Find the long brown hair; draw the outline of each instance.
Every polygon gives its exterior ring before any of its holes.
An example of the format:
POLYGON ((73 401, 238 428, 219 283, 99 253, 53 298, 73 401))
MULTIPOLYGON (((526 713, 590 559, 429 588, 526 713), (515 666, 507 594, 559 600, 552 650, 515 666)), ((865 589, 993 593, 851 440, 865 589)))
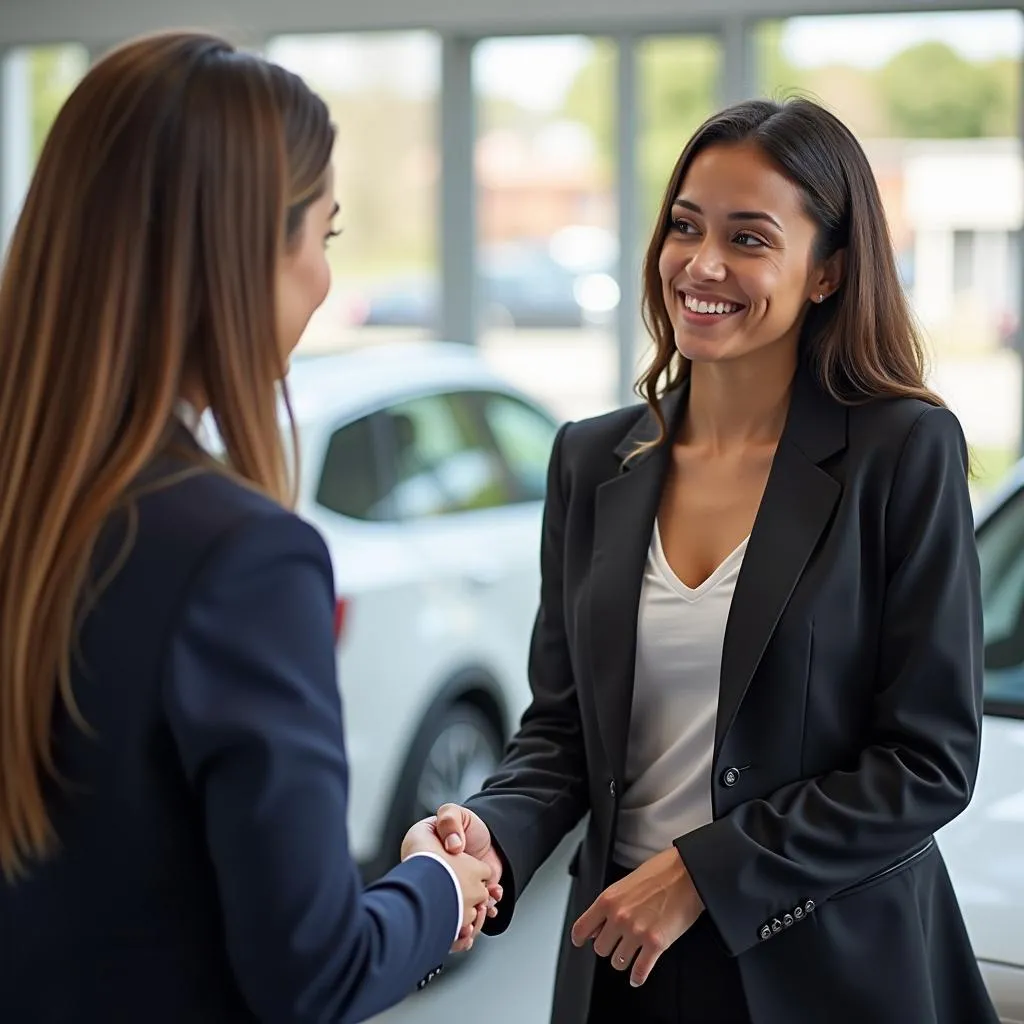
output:
POLYGON ((943 401, 925 385, 925 355, 921 338, 898 274, 893 247, 878 187, 865 153, 849 129, 829 111, 807 99, 797 98, 780 103, 758 99, 737 104, 711 117, 695 133, 682 152, 671 175, 643 266, 643 319, 655 345, 651 362, 637 383, 637 391, 651 406, 661 429, 654 446, 666 440, 666 428, 659 397, 680 385, 689 373, 689 362, 678 352, 664 299, 658 261, 671 224, 672 205, 695 158, 711 145, 750 142, 759 146, 802 191, 806 213, 818 227, 815 256, 819 261, 845 249, 845 273, 840 289, 821 304, 810 306, 803 324, 800 343, 801 355, 828 394, 849 405, 884 397, 912 396, 941 407, 943 401))
POLYGON ((50 731, 57 697, 84 728, 71 691, 71 659, 98 535, 141 471, 168 444, 182 388, 196 388, 209 406, 224 446, 225 470, 285 504, 293 489, 277 415, 287 361, 276 334, 276 272, 282 251, 297 240, 305 209, 323 190, 335 134, 325 106, 297 77, 212 35, 167 32, 131 42, 110 53, 89 71, 58 114, 41 155, 0 276, 0 681, 0 869, 9 880, 54 849, 56 839, 44 800, 47 777, 57 778, 50 731))

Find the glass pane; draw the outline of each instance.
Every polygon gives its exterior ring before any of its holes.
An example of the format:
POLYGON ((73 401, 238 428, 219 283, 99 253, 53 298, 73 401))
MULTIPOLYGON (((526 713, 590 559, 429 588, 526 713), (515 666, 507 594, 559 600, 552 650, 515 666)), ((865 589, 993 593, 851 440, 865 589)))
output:
POLYGON ((616 380, 614 320, 619 294, 615 273, 618 247, 615 193, 614 101, 616 53, 610 42, 581 37, 486 40, 473 53, 479 131, 476 147, 481 347, 489 361, 520 386, 543 399, 561 416, 574 418, 608 408, 614 403, 616 380))
POLYGON ((396 484, 390 497, 396 514, 401 518, 415 518, 490 507, 508 502, 508 490, 500 460, 469 408, 447 396, 431 396, 396 405, 388 412, 395 448, 396 484))
POLYGON ((1024 492, 1020 492, 987 526, 979 536, 979 554, 981 563, 985 633, 985 695, 990 701, 1011 702, 1024 708, 1024 492))
POLYGON ((977 490, 987 490, 1009 467, 1021 443, 1021 363, 1019 234, 1024 222, 1024 168, 1018 131, 1021 60, 1024 43, 1024 19, 1019 11, 972 12, 794 18, 760 25, 756 36, 760 92, 768 97, 803 91, 825 102, 859 135, 878 178, 907 289, 929 344, 933 362, 931 382, 960 416, 978 468, 977 490))
POLYGON ((521 401, 500 394, 485 394, 480 396, 486 421, 515 480, 517 501, 543 500, 546 488, 547 468, 557 427, 549 417, 521 401))
MULTIPOLYGON (((717 38, 708 36, 651 38, 639 45, 637 52, 640 128, 637 144, 639 203, 641 231, 635 242, 634 263, 637 279, 664 192, 679 155, 696 128, 720 106, 721 47, 717 38)), ((638 308, 635 335, 637 342, 636 377, 647 362, 650 340, 642 324, 638 308)))
POLYGON ((337 513, 357 519, 369 520, 383 518, 383 497, 380 483, 377 451, 375 446, 371 418, 365 417, 338 430, 331 437, 324 461, 316 499, 318 503, 337 513))
POLYGON ((89 58, 85 48, 77 44, 58 45, 30 48, 26 50, 29 78, 31 111, 32 158, 34 163, 40 153, 47 134, 59 110, 88 68, 89 58))
POLYGON ((440 73, 440 45, 435 35, 423 32, 276 37, 267 47, 267 57, 299 73, 327 102, 338 133, 334 156, 336 185, 341 211, 338 221, 345 233, 331 243, 330 256, 334 278, 331 295, 312 320, 302 342, 302 351, 328 350, 355 343, 425 336, 435 320, 437 299, 437 199, 439 164, 437 145, 437 102, 440 73))

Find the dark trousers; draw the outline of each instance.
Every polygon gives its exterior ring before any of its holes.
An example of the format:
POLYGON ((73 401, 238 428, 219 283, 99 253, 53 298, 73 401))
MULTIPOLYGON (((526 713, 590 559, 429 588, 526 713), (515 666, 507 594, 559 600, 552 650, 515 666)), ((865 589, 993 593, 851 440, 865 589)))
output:
MULTIPOLYGON (((629 971, 617 971, 612 968, 609 959, 598 956, 588 1024, 751 1024, 737 961, 727 955, 711 920, 705 912, 693 927, 662 954, 644 985, 634 989, 629 986, 629 971)), ((613 881, 626 875, 625 870, 613 868, 613 881)))

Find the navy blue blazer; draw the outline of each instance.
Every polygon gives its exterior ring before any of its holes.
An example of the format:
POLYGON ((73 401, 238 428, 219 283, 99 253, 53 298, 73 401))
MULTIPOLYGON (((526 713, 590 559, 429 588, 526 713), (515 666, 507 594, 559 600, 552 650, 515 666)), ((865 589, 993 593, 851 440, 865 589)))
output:
MULTIPOLYGON (((84 623, 72 688, 93 735, 86 735, 59 710, 54 723, 58 764, 68 782, 49 801, 62 850, 13 886, 0 881, 0 1021, 11 1024, 229 1024, 258 1021, 289 1024, 360 1021, 399 1001, 445 958, 461 913, 447 869, 431 858, 411 858, 365 891, 349 851, 346 819, 348 778, 333 642, 334 583, 327 549, 315 529, 265 498, 218 473, 205 470, 146 493, 104 534, 98 565, 108 564, 129 540, 126 560, 84 623)), ((159 479, 182 466, 165 457, 150 475, 159 479)))

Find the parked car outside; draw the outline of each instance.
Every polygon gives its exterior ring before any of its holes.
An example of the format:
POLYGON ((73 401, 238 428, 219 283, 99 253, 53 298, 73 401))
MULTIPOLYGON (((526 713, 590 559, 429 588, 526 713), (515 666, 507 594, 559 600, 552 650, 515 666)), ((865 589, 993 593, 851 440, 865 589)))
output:
POLYGON ((301 440, 298 512, 318 527, 331 551, 337 586, 337 659, 351 769, 350 841, 369 876, 394 863, 405 828, 444 802, 468 797, 493 769, 529 698, 526 670, 528 642, 539 594, 539 538, 547 465, 557 423, 546 410, 495 375, 473 349, 459 344, 426 343, 376 346, 350 352, 294 360, 288 384, 301 440))
POLYGON ((1024 761, 1024 460, 1020 462, 997 493, 977 515, 978 546, 981 564, 984 619, 985 709, 980 768, 974 796, 967 810, 939 834, 938 839, 964 913, 973 947, 1004 1024, 1024 1024, 1024 761))

